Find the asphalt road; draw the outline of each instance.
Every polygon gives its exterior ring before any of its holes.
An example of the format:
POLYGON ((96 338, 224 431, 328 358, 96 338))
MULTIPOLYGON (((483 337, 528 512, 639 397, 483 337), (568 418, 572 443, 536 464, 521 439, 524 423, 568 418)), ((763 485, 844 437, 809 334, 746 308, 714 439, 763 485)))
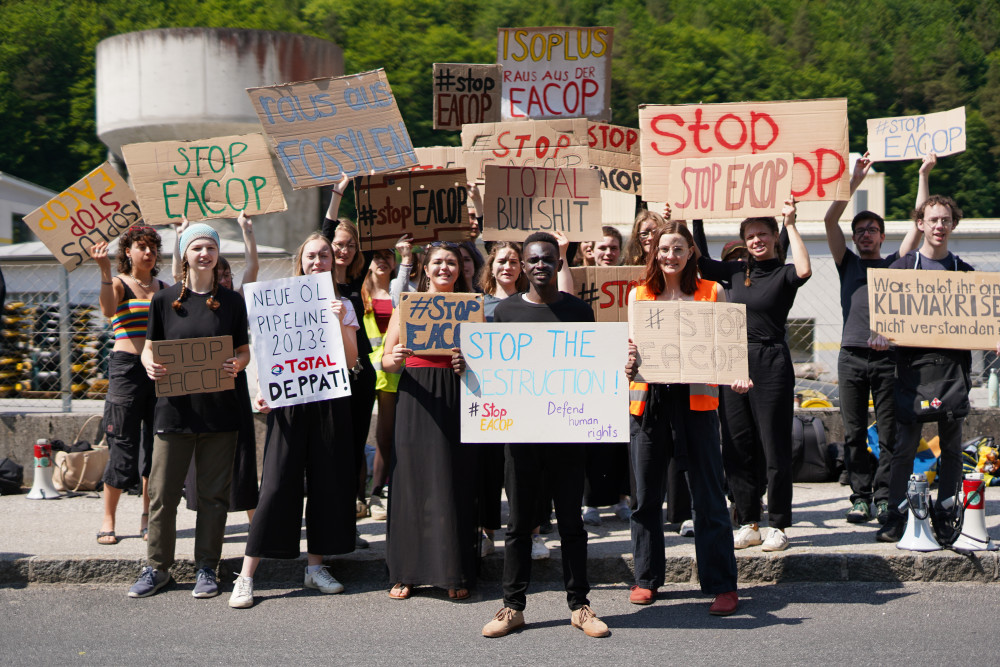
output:
POLYGON ((818 664, 822 663, 931 665, 988 662, 996 655, 991 639, 999 605, 1000 584, 803 583, 755 586, 744 590, 742 611, 725 619, 707 615, 709 600, 688 584, 668 586, 666 596, 648 608, 627 603, 627 586, 602 586, 591 592, 591 605, 613 631, 610 637, 592 640, 570 626, 564 593, 549 585, 529 594, 525 630, 501 639, 483 639, 480 628, 501 607, 499 585, 489 585, 464 603, 449 602, 445 592, 421 588, 409 601, 391 601, 383 589, 354 590, 334 597, 297 589, 258 589, 254 608, 234 611, 227 606, 228 592, 209 601, 191 598, 191 585, 174 585, 152 598, 131 601, 122 585, 43 585, 0 589, 0 659, 5 664, 29 665, 220 664, 528 664, 818 664))

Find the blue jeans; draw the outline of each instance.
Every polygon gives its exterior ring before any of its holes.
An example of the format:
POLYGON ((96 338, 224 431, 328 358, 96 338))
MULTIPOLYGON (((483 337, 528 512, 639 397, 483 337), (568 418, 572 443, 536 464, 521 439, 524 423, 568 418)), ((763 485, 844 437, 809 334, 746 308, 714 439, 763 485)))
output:
POLYGON ((704 593, 716 595, 737 590, 737 572, 732 533, 723 488, 723 472, 718 414, 714 411, 691 411, 687 385, 651 385, 644 415, 631 417, 630 454, 634 477, 634 509, 631 519, 631 537, 637 587, 655 590, 664 584, 665 564, 662 506, 667 468, 677 448, 685 447, 690 488, 694 509, 696 559, 701 589, 704 593))

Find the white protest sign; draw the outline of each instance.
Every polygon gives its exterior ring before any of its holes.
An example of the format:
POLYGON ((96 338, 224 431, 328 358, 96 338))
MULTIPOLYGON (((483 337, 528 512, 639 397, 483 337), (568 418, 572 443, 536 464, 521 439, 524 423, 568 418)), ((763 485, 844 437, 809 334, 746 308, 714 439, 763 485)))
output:
POLYGON ((336 298, 330 272, 245 284, 244 289, 261 393, 270 407, 290 406, 351 395, 339 321, 330 308, 331 300, 336 298))
POLYGON ((872 119, 867 120, 868 137, 867 144, 870 160, 875 161, 919 160, 932 152, 941 157, 962 152, 966 149, 966 115, 964 106, 943 112, 921 115, 872 119))
POLYGON ((461 329, 461 349, 468 368, 462 378, 461 401, 462 441, 466 443, 572 443, 627 442, 629 438, 628 383, 624 371, 627 355, 627 323, 560 323, 539 323, 465 324, 461 329))
POLYGON ((613 27, 534 27, 530 28, 500 28, 498 34, 497 62, 503 67, 501 113, 503 119, 587 117, 596 120, 610 120, 610 86, 613 27))

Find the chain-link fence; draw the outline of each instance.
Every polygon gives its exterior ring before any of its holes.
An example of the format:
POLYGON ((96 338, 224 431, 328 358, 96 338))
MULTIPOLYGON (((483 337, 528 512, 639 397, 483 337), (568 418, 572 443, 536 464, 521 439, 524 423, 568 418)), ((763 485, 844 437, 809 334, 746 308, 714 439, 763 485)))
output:
MULTIPOLYGON (((31 263, 7 261, 1 264, 8 288, 0 342, 0 412, 49 411, 100 411, 107 386, 107 357, 113 345, 108 319, 101 314, 98 302, 100 276, 96 266, 89 262, 67 275, 56 262, 31 263)), ((806 400, 814 398, 840 404, 836 373, 842 326, 839 292, 840 280, 830 254, 812 254, 813 276, 799 291, 788 321, 788 338, 798 378, 797 392, 806 400)), ((290 257, 260 259, 259 281, 292 275, 290 257)), ((1000 368, 995 352, 973 353, 973 382, 985 385, 991 368, 1000 368)), ((993 253, 961 252, 962 258, 981 271, 1000 271, 1000 257, 993 253)), ((241 258, 230 260, 235 283, 240 284, 244 266, 241 258)), ((161 275, 170 283, 168 266, 161 275)))

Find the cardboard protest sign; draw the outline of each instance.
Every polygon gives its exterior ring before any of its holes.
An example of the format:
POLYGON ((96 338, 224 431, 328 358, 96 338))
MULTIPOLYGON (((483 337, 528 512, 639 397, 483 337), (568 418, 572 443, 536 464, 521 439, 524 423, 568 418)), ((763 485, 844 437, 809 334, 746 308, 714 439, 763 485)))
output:
POLYGON ((589 167, 589 151, 588 124, 585 119, 530 121, 499 123, 467 124, 462 128, 462 144, 469 181, 482 181, 485 177, 485 165, 579 168, 589 167))
POLYGON ((342 397, 351 395, 346 359, 339 321, 329 305, 336 298, 330 272, 251 283, 244 285, 259 388, 268 405, 273 408, 342 397))
POLYGON ((529 28, 500 28, 498 34, 497 62, 503 66, 503 78, 501 111, 503 119, 585 117, 596 120, 611 120, 610 87, 613 27, 533 27, 529 28))
POLYGON ((405 170, 417 164, 416 155, 384 71, 380 69, 370 72, 273 86, 246 89, 265 131, 294 189, 300 189, 337 183, 342 177, 405 170))
POLYGON ((125 145, 121 148, 147 224, 161 225, 179 222, 184 216, 191 222, 216 218, 237 218, 242 210, 249 216, 284 211, 287 207, 263 136, 258 133, 193 141, 167 141, 125 145))
POLYGON ((635 381, 653 383, 703 383, 728 385, 749 378, 746 332, 746 308, 744 304, 686 301, 636 301, 630 306, 629 335, 638 348, 639 367, 635 381))
POLYGON ((616 267, 593 266, 589 267, 576 267, 571 269, 576 296, 588 303, 594 311, 596 322, 628 322, 628 297, 633 288, 638 285, 645 268, 640 266, 620 266, 616 267))
POLYGON ((213 337, 152 341, 153 356, 154 362, 166 366, 167 375, 155 381, 155 393, 157 397, 166 397, 202 393, 210 393, 234 389, 234 380, 223 368, 224 361, 234 357, 232 335, 213 337))
POLYGON ((402 172, 383 175, 357 177, 355 184, 358 226, 362 249, 367 250, 393 248, 402 234, 411 234, 414 244, 423 244, 434 241, 461 241, 470 238, 465 169, 402 172))
POLYGON ((89 249, 101 241, 110 242, 129 227, 142 222, 140 210, 133 192, 126 182, 109 162, 105 162, 79 181, 24 217, 24 222, 55 256, 67 271, 72 271, 89 258, 89 249))
POLYGON ((485 208, 483 238, 488 241, 499 240, 522 241, 534 231, 563 232, 570 241, 587 241, 601 238, 602 215, 599 174, 591 169, 543 168, 487 165, 486 169, 485 208))
POLYGON ((462 443, 539 443, 543 442, 572 443, 627 442, 629 437, 628 384, 624 369, 627 358, 627 323, 583 323, 562 322, 558 323, 494 323, 462 327, 461 348, 468 368, 462 377, 461 399, 462 443))
POLYGON ((593 122, 588 125, 589 149, 589 158, 591 165, 598 167, 601 175, 601 188, 632 194, 642 194, 639 137, 638 129, 593 122))
POLYGON ((433 130, 460 130, 465 123, 495 122, 500 120, 501 66, 496 64, 471 64, 433 63, 433 130))
POLYGON ((465 168, 465 163, 462 147, 448 147, 440 146, 438 147, 419 147, 414 149, 417 157, 418 165, 413 167, 413 170, 465 168))
POLYGON ((933 152, 938 156, 945 156, 963 152, 966 148, 966 123, 965 106, 947 111, 922 115, 872 119, 867 120, 868 137, 867 144, 870 160, 877 161, 919 160, 933 152))
POLYGON ((480 323, 485 321, 484 300, 483 295, 472 293, 447 293, 407 292, 400 295, 400 341, 408 348, 421 355, 451 355, 453 348, 459 347, 460 340, 459 336, 463 323, 480 323))
POLYGON ((793 156, 789 154, 764 153, 746 156, 672 160, 670 170, 669 202, 672 215, 679 219, 710 219, 779 216, 785 201, 791 197, 793 156))
POLYGON ((868 269, 868 279, 870 325, 872 330, 899 346, 976 350, 995 350, 1000 336, 1000 272, 923 271, 902 269, 868 269))
POLYGON ((667 201, 670 193, 670 163, 679 159, 735 156, 765 153, 790 153, 794 155, 791 194, 799 200, 846 200, 850 199, 848 159, 848 132, 847 99, 837 98, 793 101, 680 105, 640 105, 639 110, 640 145, 642 165, 643 198, 647 201, 667 201))

